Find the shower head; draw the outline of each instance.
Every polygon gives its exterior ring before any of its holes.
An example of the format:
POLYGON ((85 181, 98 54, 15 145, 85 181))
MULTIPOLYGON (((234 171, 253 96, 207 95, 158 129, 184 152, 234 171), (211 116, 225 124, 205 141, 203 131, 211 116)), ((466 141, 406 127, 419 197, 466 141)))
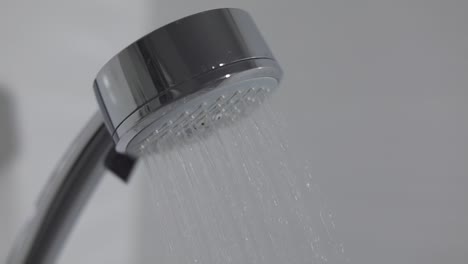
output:
POLYGON ((193 131, 236 112, 241 112, 250 105, 252 101, 260 100, 268 93, 277 87, 282 75, 281 69, 248 13, 239 9, 216 9, 197 14, 178 20, 152 32, 138 40, 113 57, 99 72, 94 83, 94 88, 105 123, 112 136, 118 152, 138 156, 142 143, 149 140, 157 140, 168 133, 193 131))
POLYGON ((223 124, 232 122, 235 118, 246 113, 278 86, 282 76, 282 71, 251 18, 246 12, 238 9, 218 9, 200 13, 178 20, 150 33, 132 44, 112 58, 99 72, 94 82, 94 88, 101 112, 94 116, 71 146, 51 178, 39 201, 35 216, 10 253, 8 264, 46 264, 54 263, 75 220, 105 171, 109 170, 127 182, 137 157, 141 154, 142 146, 162 139, 172 133, 180 133, 185 136, 193 135, 195 131, 209 131, 215 122, 223 124))

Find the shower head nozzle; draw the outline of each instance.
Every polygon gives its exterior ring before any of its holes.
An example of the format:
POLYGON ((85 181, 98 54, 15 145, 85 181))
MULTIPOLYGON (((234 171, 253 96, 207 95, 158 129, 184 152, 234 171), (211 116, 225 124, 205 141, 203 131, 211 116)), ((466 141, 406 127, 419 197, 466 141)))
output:
POLYGON ((171 23, 146 35, 126 48, 110 60, 99 72, 94 83, 95 92, 107 127, 111 134, 119 152, 138 155, 140 146, 149 138, 163 135, 168 131, 181 131, 190 127, 202 126, 208 121, 215 121, 233 109, 245 108, 249 101, 261 100, 266 94, 277 87, 282 77, 282 71, 252 19, 246 12, 239 9, 215 9, 190 16, 171 23), (243 100, 249 97, 253 100, 243 100))

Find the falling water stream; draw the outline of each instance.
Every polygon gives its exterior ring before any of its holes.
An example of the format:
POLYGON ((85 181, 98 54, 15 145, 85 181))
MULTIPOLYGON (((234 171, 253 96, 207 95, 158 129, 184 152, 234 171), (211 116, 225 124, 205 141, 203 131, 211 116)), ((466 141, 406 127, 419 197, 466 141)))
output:
POLYGON ((334 237, 334 224, 332 216, 325 206, 319 190, 314 181, 313 171, 310 167, 293 159, 287 144, 280 133, 282 124, 267 102, 252 114, 238 120, 229 120, 232 125, 219 124, 206 124, 210 133, 185 132, 167 136, 163 140, 147 143, 143 146, 144 152, 144 161, 149 172, 148 177, 154 204, 154 234, 151 246, 157 259, 155 263, 173 264, 192 263, 216 264, 228 263, 245 264, 256 263, 260 264, 325 263, 345 263, 343 247, 334 237))

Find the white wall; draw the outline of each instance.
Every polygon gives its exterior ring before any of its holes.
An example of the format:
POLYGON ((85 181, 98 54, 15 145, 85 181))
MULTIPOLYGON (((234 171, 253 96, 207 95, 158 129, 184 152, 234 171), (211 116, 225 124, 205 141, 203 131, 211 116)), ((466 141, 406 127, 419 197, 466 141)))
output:
MULTIPOLYGON (((286 75, 281 91, 276 95, 274 103, 284 114, 290 126, 293 144, 298 145, 298 156, 310 160, 329 205, 336 214, 337 230, 352 263, 465 263, 468 256, 468 168, 467 164, 468 152, 468 30, 468 1, 366 1, 362 0, 292 1, 208 1, 149 1, 94 1, 13 1, 0 3, 0 117, 12 126, 0 125, 2 149, 0 167, 0 260, 4 256, 21 223, 31 211, 35 200, 46 179, 67 146, 96 108, 91 87, 92 80, 99 67, 122 47, 155 27, 193 12, 224 6, 242 7, 251 12, 284 68, 286 75)), ((105 179, 74 233, 61 262, 66 263, 131 263, 139 253, 137 230, 141 177, 135 177, 130 187, 109 176, 105 179)))
MULTIPOLYGON (((14 134, 16 139, 15 154, 5 166, 0 167, 0 262, 2 262, 22 223, 32 212, 34 204, 49 175, 67 147, 97 108, 91 86, 94 76, 102 65, 121 48, 154 27, 147 17, 146 3, 142 1, 131 4, 127 1, 21 1, 1 2, 0 7, 0 80, 2 87, 2 94, 8 95, 10 113, 16 125, 14 134)), ((128 239, 125 232, 114 232, 131 225, 132 218, 130 193, 127 187, 111 177, 106 177, 102 187, 79 225, 79 229, 69 245, 73 248, 67 251, 65 263, 130 263, 126 249, 128 239), (121 235, 114 239, 113 232, 121 235)), ((2 137, 0 141, 9 142, 10 138, 2 137)))

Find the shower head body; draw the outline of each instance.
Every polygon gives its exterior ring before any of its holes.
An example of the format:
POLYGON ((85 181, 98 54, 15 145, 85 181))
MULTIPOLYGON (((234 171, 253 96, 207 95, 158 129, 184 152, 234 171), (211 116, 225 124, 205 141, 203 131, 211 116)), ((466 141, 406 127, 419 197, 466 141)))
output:
POLYGON ((274 89, 281 79, 282 71, 249 14, 239 9, 216 9, 197 14, 178 20, 152 32, 133 43, 111 59, 99 72, 94 83, 94 88, 104 119, 119 152, 138 155, 140 144, 156 131, 159 131, 170 124, 183 130, 178 120, 187 121, 180 116, 187 112, 189 117, 204 105, 210 107, 221 100, 274 89))

